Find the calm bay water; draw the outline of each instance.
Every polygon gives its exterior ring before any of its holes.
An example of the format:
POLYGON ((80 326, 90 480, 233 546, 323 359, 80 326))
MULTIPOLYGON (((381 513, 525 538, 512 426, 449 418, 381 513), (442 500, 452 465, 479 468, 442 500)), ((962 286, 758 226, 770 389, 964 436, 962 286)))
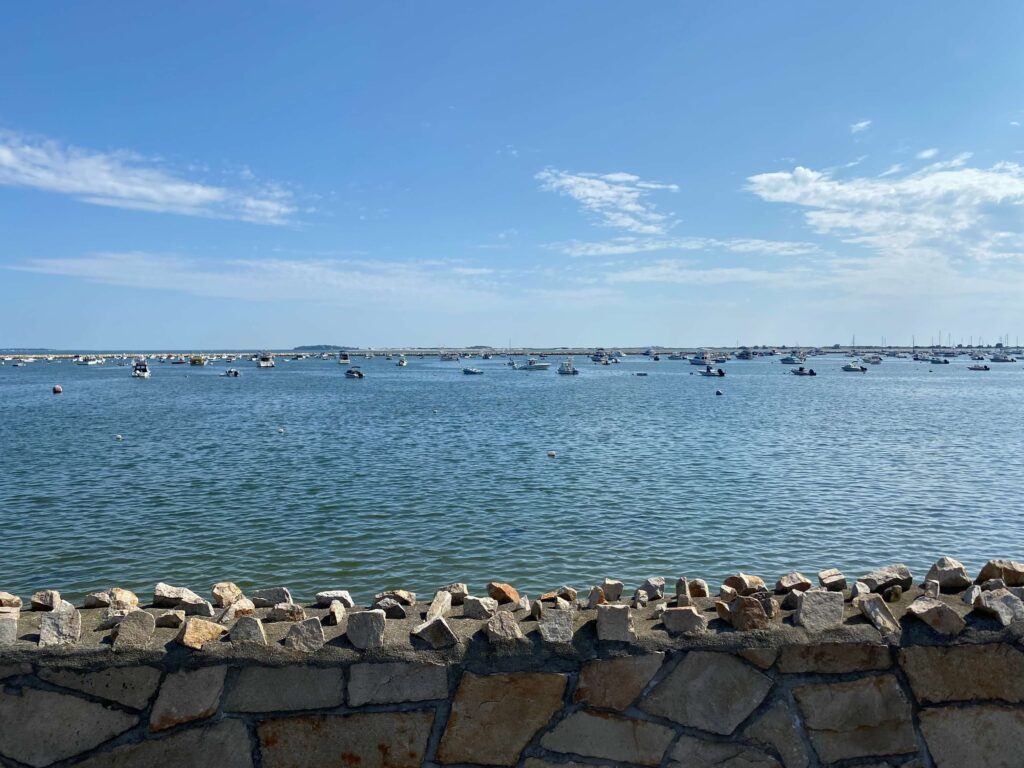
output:
POLYGON ((811 359, 818 378, 797 378, 776 361, 730 362, 726 379, 703 379, 688 363, 629 358, 622 365, 602 367, 577 359, 582 375, 568 378, 549 372, 511 371, 500 361, 473 361, 486 375, 463 376, 460 364, 413 358, 404 369, 382 358, 361 362, 367 379, 346 380, 338 363, 315 360, 281 362, 271 371, 242 362, 240 379, 221 378, 224 362, 201 368, 153 363, 151 380, 132 380, 126 367, 37 362, 22 368, 0 366, 0 522, 3 532, 0 589, 23 594, 53 586, 72 596, 118 584, 147 594, 158 579, 207 592, 211 582, 230 578, 244 587, 285 585, 304 599, 321 588, 348 588, 362 600, 381 588, 399 586, 425 593, 457 579, 479 592, 489 579, 507 580, 532 593, 566 583, 582 588, 610 575, 633 585, 652 574, 720 579, 739 568, 773 580, 794 567, 809 574, 836 565, 852 576, 899 559, 920 575, 937 556, 948 553, 975 569, 990 556, 1024 557, 1024 365, 993 365, 990 373, 969 372, 963 360, 942 367, 891 359, 862 375, 841 372, 842 357, 811 359))

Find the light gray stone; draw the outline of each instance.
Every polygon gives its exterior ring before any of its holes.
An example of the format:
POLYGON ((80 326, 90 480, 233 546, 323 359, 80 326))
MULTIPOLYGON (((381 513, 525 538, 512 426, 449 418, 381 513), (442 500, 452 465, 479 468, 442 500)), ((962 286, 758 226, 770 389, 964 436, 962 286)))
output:
POLYGON ((165 730, 185 723, 209 717, 216 712, 223 690, 227 667, 221 666, 205 667, 192 671, 180 671, 168 675, 161 686, 160 691, 150 716, 150 731, 165 730))
POLYGON ((662 757, 675 735, 672 730, 658 724, 605 714, 598 714, 586 711, 577 711, 559 723, 541 738, 541 746, 549 751, 575 754, 613 761, 650 766, 660 766, 662 757))
POLYGON ((318 617, 312 617, 291 626, 284 640, 284 645, 289 649, 305 653, 314 653, 322 648, 326 642, 322 626, 318 617))
POLYGON ((429 621, 435 618, 447 616, 451 610, 453 601, 451 592, 443 590, 436 592, 426 612, 425 620, 429 621))
POLYGON ((840 592, 846 589, 847 583, 845 575, 836 568, 821 570, 818 574, 819 585, 829 591, 836 591, 840 592))
POLYGON ((782 768, 777 760, 764 752, 747 745, 708 741, 682 734, 670 752, 667 764, 668 768, 782 768))
POLYGON ((994 578, 1003 579, 1008 586, 1024 586, 1024 563, 1005 559, 996 559, 986 562, 975 581, 979 584, 994 578))
POLYGON ((1024 742, 1024 713, 1020 709, 1002 706, 976 705, 960 708, 925 708, 920 714, 920 728, 936 768, 1018 768, 1021 764, 1021 746, 1024 742))
POLYGON ((796 590, 805 591, 809 589, 813 586, 812 582, 805 576, 799 572, 794 571, 783 576, 777 581, 774 589, 776 593, 781 594, 787 593, 796 590))
POLYGON ((259 608, 264 607, 272 607, 281 603, 289 604, 293 603, 290 591, 284 587, 275 587, 255 590, 249 596, 255 607, 259 608))
POLYGON ((134 709, 145 709, 156 690, 161 676, 160 670, 147 666, 126 666, 124 667, 109 667, 105 669, 89 672, 44 667, 39 670, 40 679, 57 686, 85 693, 95 697, 110 700, 134 709))
POLYGON ((977 585, 974 585, 967 588, 963 594, 962 599, 964 603, 973 607, 976 600, 982 591, 981 587, 977 585))
POLYGON ((133 610, 125 616, 116 629, 112 645, 113 651, 124 651, 148 648, 153 638, 156 626, 155 617, 151 614, 142 610, 133 610))
POLYGON ((664 577, 657 576, 653 576, 646 579, 639 589, 647 595, 649 601, 664 598, 665 585, 665 581, 664 577))
POLYGON ((710 597, 710 591, 707 582, 703 579, 695 579, 689 582, 689 593, 691 598, 705 598, 710 597))
POLYGON ((409 617, 411 613, 411 608, 402 604, 391 598, 383 598, 375 603, 375 609, 384 611, 386 618, 395 619, 404 619, 409 617))
POLYGON ((929 570, 925 579, 937 581, 942 591, 947 592, 957 592, 971 586, 971 580, 967 573, 965 566, 960 561, 944 556, 938 559, 929 570))
POLYGON ((101 612, 100 621, 96 624, 96 629, 100 630, 104 630, 116 628, 131 611, 133 609, 123 609, 108 607, 101 612))
POLYGON ((649 601, 648 593, 642 590, 637 590, 634 594, 629 604, 632 609, 640 609, 646 607, 649 601))
POLYGON ((329 626, 337 626, 342 627, 346 625, 347 621, 347 610, 344 604, 339 600, 332 600, 326 613, 322 620, 323 624, 329 626))
POLYGON ((408 662, 360 663, 351 666, 348 688, 348 703, 355 708, 367 704, 387 704, 448 699, 448 670, 446 665, 408 662))
POLYGON ((695 651, 687 653, 682 662, 639 703, 640 709, 683 725, 727 736, 760 705, 772 687, 771 679, 747 665, 731 654, 725 653, 695 651))
POLYGON ((187 616, 196 616, 204 618, 211 618, 215 616, 216 612, 210 602, 202 598, 197 596, 184 598, 178 603, 177 608, 184 611, 187 616))
POLYGON ((824 763, 855 758, 910 753, 918 751, 913 729, 911 707, 893 674, 883 674, 845 682, 816 684, 797 687, 793 691, 815 750, 824 763))
POLYGON ((932 598, 938 598, 941 591, 939 582, 935 580, 930 579, 923 582, 923 591, 925 596, 932 598))
POLYGON ((225 624, 231 623, 243 616, 254 616, 256 610, 254 605, 250 599, 243 597, 237 600, 226 607, 217 618, 218 623, 225 624))
POLYGON ((184 623, 186 616, 185 612, 181 610, 174 609, 163 611, 155 616, 155 623, 157 627, 168 628, 179 628, 184 623))
POLYGON ((78 610, 66 601, 61 601, 57 608, 44 614, 40 620, 39 640, 37 645, 44 647, 78 644, 81 634, 81 616, 78 610))
POLYGON ((158 582, 154 588, 153 606, 158 607, 176 608, 184 600, 188 600, 194 603, 202 599, 197 594, 186 588, 172 586, 162 582, 158 582))
POLYGON ((484 630, 490 643, 523 639, 524 636, 518 622, 511 613, 500 611, 484 623, 484 630))
POLYGON ((843 619, 844 601, 842 593, 827 591, 819 592, 807 591, 799 594, 795 617, 795 623, 811 632, 821 632, 841 626, 843 619))
POLYGON ((995 616, 1003 626, 1008 626, 1016 621, 1024 620, 1024 602, 1006 589, 1000 589, 989 591, 982 591, 974 603, 974 609, 983 613, 995 616))
POLYGON ((477 619, 487 619, 494 615, 497 611, 498 607, 497 601, 488 597, 482 597, 466 596, 463 606, 463 614, 466 618, 477 619))
MULTIPOLYGON (((440 616, 417 625, 412 631, 413 635, 425 641, 430 647, 435 649, 449 647, 458 643, 458 638, 444 618, 440 616)), ((497 617, 492 617, 492 621, 497 617)))
POLYGON ((407 590, 397 589, 389 590, 376 594, 374 598, 375 604, 386 599, 390 599, 395 601, 404 606, 411 607, 415 605, 416 601, 416 594, 407 590))
POLYGON ((698 634, 707 631, 707 618, 693 606, 667 608, 661 617, 666 629, 671 635, 684 634, 698 634))
POLYGON ((620 600, 623 592, 624 586, 623 582, 616 580, 606 578, 601 586, 606 598, 610 602, 614 602, 620 600))
POLYGON ((575 614, 571 611, 545 611, 538 621, 538 631, 543 641, 549 643, 569 643, 573 642, 575 614))
POLYGON ((757 743, 774 748, 782 759, 784 768, 807 768, 810 762, 810 757, 801 734, 801 729, 795 713, 791 711, 784 701, 777 699, 761 716, 745 729, 744 736, 757 743))
POLYGON ((211 591, 213 602, 217 607, 226 608, 232 604, 245 597, 242 591, 237 585, 232 582, 225 581, 213 585, 211 591))
POLYGON ((329 607, 333 601, 338 601, 344 606, 346 610, 354 608, 355 604, 348 590, 329 590, 320 592, 315 595, 315 602, 318 607, 329 607))
POLYGON ((267 712, 333 708, 343 705, 344 693, 343 670, 336 667, 319 668, 295 665, 284 667, 243 667, 234 685, 225 696, 224 710, 230 712, 267 712))
POLYGON ((136 716, 73 696, 25 687, 18 690, 0 690, 0 754, 34 768, 40 768, 82 753, 135 726, 139 722, 136 716))
POLYGON ((992 578, 980 584, 981 591, 990 591, 1007 589, 1007 584, 1002 578, 992 578))
POLYGON ((18 633, 18 621, 19 615, 17 609, 13 609, 10 614, 0 615, 0 647, 11 645, 17 641, 18 633))
POLYGON ((881 596, 873 593, 868 594, 857 598, 854 604, 884 637, 898 635, 901 631, 901 627, 881 596))
POLYGON ((352 645, 359 649, 364 650, 383 647, 384 641, 384 633, 386 617, 383 610, 376 609, 349 613, 346 634, 352 645))
POLYGON ((452 600, 452 605, 458 606, 463 604, 465 600, 469 595, 469 590, 467 584, 463 583, 452 583, 442 587, 442 590, 451 594, 452 600))
POLYGON ((280 603, 275 605, 269 610, 264 618, 265 622, 300 622, 306 619, 305 610, 299 605, 292 603, 280 603))
POLYGON ((923 596, 913 601, 907 609, 907 614, 914 617, 928 625, 936 633, 947 636, 954 636, 962 632, 966 625, 964 619, 951 608, 941 601, 931 597, 923 596))
POLYGON ((250 645, 266 646, 268 643, 265 631, 259 618, 252 616, 244 616, 239 618, 230 631, 229 638, 232 644, 237 645, 252 644, 250 645))
POLYGON ((513 612, 530 610, 530 600, 526 594, 522 594, 518 601, 503 603, 499 602, 498 607, 498 611, 506 611, 513 612))
POLYGON ((32 596, 30 604, 32 611, 55 611, 62 601, 59 591, 50 589, 36 591, 32 596))
POLYGON ((781 601, 781 608, 785 610, 795 610, 798 605, 800 596, 805 590, 792 590, 784 595, 781 601))
POLYGON ((602 605, 597 607, 597 629, 598 639, 602 641, 631 642, 636 640, 636 635, 633 623, 632 612, 629 606, 623 605, 602 605))
POLYGON ((880 593, 892 586, 899 586, 905 591, 913 585, 913 577, 906 565, 900 563, 883 567, 863 576, 858 580, 865 583, 872 592, 880 593))
POLYGON ((125 768, 179 766, 187 768, 253 768, 250 741, 245 723, 237 719, 226 719, 205 727, 192 728, 178 732, 166 737, 120 746, 76 764, 76 768, 125 768))
POLYGON ((850 596, 851 602, 856 600, 859 597, 869 594, 871 591, 865 583, 860 581, 856 581, 851 589, 850 596))
POLYGON ((425 763, 424 757, 434 718, 433 710, 406 712, 383 712, 342 715, 307 715, 261 721, 257 726, 263 768, 418 768, 425 763))

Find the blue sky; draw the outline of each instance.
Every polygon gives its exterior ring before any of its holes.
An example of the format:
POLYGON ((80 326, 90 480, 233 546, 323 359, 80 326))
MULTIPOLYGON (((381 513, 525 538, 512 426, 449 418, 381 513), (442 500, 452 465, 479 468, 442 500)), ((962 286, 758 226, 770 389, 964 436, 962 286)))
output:
POLYGON ((1017 3, 521 3, 180 3, 24 4, 6 9, 0 44, 0 346, 99 347, 279 347, 326 342, 371 346, 401 345, 700 345, 859 342, 926 343, 941 332, 955 342, 1024 332, 1024 46, 1024 5, 1017 3))

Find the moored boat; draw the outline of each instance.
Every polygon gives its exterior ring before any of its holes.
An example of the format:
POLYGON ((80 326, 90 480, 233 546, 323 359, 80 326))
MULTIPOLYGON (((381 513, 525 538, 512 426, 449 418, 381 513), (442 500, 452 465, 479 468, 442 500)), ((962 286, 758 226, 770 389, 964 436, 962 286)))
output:
POLYGON ((131 377, 136 378, 150 378, 151 374, 146 361, 145 358, 140 358, 134 362, 133 369, 131 373, 131 377))
POLYGON ((799 376, 817 376, 816 372, 812 369, 805 368, 803 365, 799 367, 791 370, 791 374, 799 376))
POLYGON ((461 370, 464 375, 481 375, 485 372, 478 368, 472 367, 466 367, 461 370))
POLYGON ((571 356, 561 363, 557 371, 558 374, 563 375, 579 375, 579 370, 575 368, 571 356))
POLYGON ((344 377, 354 379, 362 379, 366 376, 364 374, 358 366, 354 366, 345 371, 344 377))
POLYGON ((868 371, 867 367, 859 364, 855 362, 850 362, 842 365, 842 370, 848 372, 859 372, 863 373, 868 371))

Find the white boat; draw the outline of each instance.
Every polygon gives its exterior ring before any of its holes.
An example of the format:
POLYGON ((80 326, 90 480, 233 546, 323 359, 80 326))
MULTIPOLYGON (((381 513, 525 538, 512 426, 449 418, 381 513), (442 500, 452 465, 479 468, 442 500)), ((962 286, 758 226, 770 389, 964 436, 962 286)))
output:
POLYGON ((949 360, 942 357, 934 356, 929 359, 929 363, 938 365, 943 364, 949 364, 949 360))
POLYGON ((687 359, 685 353, 680 351, 673 353, 669 354, 668 359, 672 361, 682 361, 687 359))
POLYGON ((399 367, 406 367, 408 363, 404 355, 400 355, 398 360, 396 364, 398 368, 399 367))
POLYGON ((874 365, 882 364, 882 359, 879 355, 875 354, 870 354, 862 357, 862 362, 874 365))
POLYGON ((135 361, 131 375, 134 378, 150 378, 151 374, 145 359, 140 359, 135 361))
POLYGON ((859 364, 855 362, 850 362, 842 365, 842 370, 848 372, 867 372, 867 367, 859 364))
POLYGON ((806 357, 796 354, 791 354, 784 357, 780 360, 780 363, 788 365, 798 365, 802 363, 806 362, 806 357))
POLYGON ((817 376, 816 372, 812 369, 808 369, 803 366, 793 369, 791 369, 791 374, 799 376, 817 376))
POLYGON ((990 358, 990 362, 999 363, 1010 363, 1017 362, 1016 359, 1004 353, 994 353, 990 358))
POLYGON ((481 375, 485 372, 478 368, 471 367, 467 367, 462 369, 462 373, 465 375, 481 375))
POLYGON ((711 365, 707 365, 704 370, 698 372, 700 376, 711 377, 723 377, 727 374, 722 368, 714 369, 711 365))
POLYGON ((97 365, 103 363, 102 359, 90 356, 85 356, 80 359, 76 364, 83 365, 97 365))
POLYGON ((350 355, 346 352, 339 352, 338 357, 338 363, 342 365, 350 365, 351 363, 350 355))
POLYGON ((346 370, 345 374, 344 374, 346 378, 355 379, 362 379, 365 377, 363 373, 358 366, 354 366, 346 370))
POLYGON ((270 353, 261 353, 257 361, 257 368, 272 368, 276 367, 273 357, 270 353))
POLYGON ((562 362, 556 372, 561 375, 578 375, 579 371, 574 367, 571 356, 562 362))
POLYGON ((530 357, 525 365, 518 366, 519 370, 533 371, 548 370, 551 364, 547 362, 540 362, 530 357))
POLYGON ((968 366, 968 370, 975 371, 989 371, 990 369, 989 365, 979 364, 976 364, 968 366))
POLYGON ((455 362, 460 360, 460 353, 443 351, 439 355, 439 360, 446 362, 455 362))
POLYGON ((597 348, 591 356, 591 360, 596 363, 600 363, 607 359, 609 356, 604 348, 597 348))
POLYGON ((239 377, 241 374, 239 370, 234 368, 231 368, 220 375, 227 377, 239 377))
POLYGON ((691 365, 707 367, 714 362, 714 357, 708 352, 704 350, 699 350, 688 360, 691 365))

